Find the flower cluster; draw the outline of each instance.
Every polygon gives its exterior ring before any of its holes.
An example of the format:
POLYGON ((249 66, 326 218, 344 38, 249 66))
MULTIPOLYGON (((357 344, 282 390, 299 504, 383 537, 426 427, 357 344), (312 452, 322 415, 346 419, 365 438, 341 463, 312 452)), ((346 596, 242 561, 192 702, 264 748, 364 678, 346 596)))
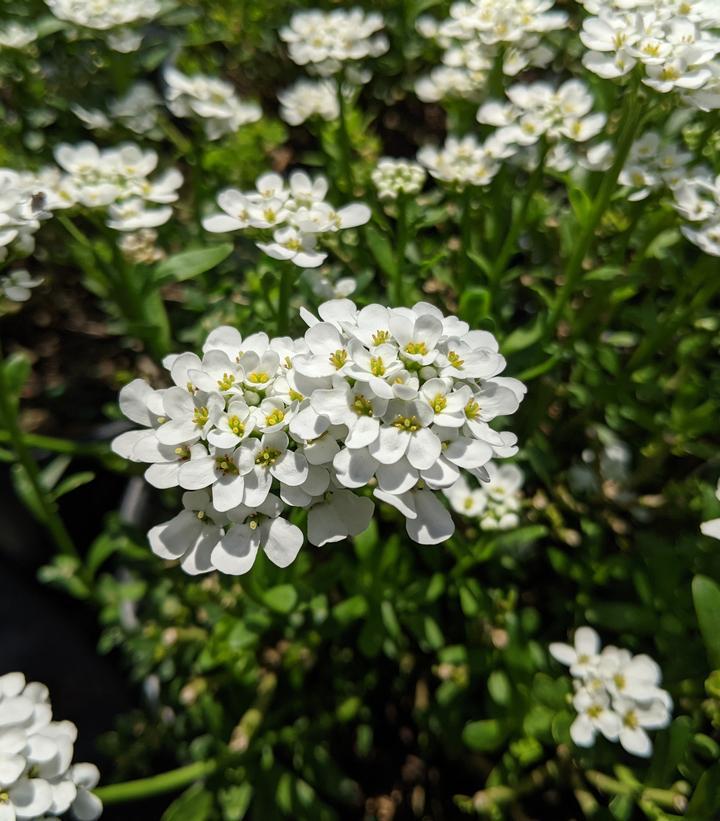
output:
POLYGON ((506 530, 514 528, 519 524, 519 514, 522 504, 522 495, 521 490, 524 479, 523 472, 514 464, 503 465, 499 467, 491 461, 474 474, 482 480, 479 487, 471 488, 465 476, 461 476, 456 482, 444 491, 452 508, 456 513, 478 519, 481 530, 506 530))
POLYGON ((0 817, 9 821, 31 819, 51 819, 69 812, 78 821, 95 821, 102 813, 102 802, 89 791, 97 785, 99 774, 95 765, 85 763, 72 765, 74 743, 77 736, 77 728, 69 721, 53 721, 48 689, 38 682, 27 683, 23 674, 15 672, 0 676, 0 817))
POLYGON ((218 204, 224 213, 211 216, 202 221, 206 230, 217 233, 246 229, 262 239, 255 243, 259 249, 274 259, 289 260, 299 267, 308 268, 317 267, 325 261, 327 254, 318 250, 318 242, 323 235, 366 224, 370 218, 370 209, 363 203, 352 203, 336 210, 325 200, 329 184, 324 176, 317 176, 313 181, 306 173, 298 171, 291 174, 287 184, 279 174, 269 173, 257 178, 255 191, 243 192, 236 189, 227 189, 218 194, 218 204))
POLYGON ((660 687, 661 673, 659 666, 648 656, 644 654, 633 656, 629 651, 609 645, 601 651, 599 635, 590 627, 580 627, 575 632, 573 645, 553 642, 549 648, 551 655, 559 662, 569 667, 574 680, 575 691, 573 705, 578 714, 570 729, 572 740, 580 747, 591 747, 594 743, 598 732, 611 741, 618 741, 629 753, 648 758, 652 752, 652 743, 646 731, 664 728, 671 722, 672 700, 668 692, 660 687))
POLYGON ((433 177, 447 184, 462 188, 466 186, 485 186, 489 184, 500 169, 500 160, 512 156, 516 150, 515 146, 504 142, 494 134, 481 144, 472 134, 462 138, 450 135, 447 139, 443 147, 439 149, 432 146, 426 146, 420 149, 416 158, 425 166, 433 177))
POLYGON ((684 236, 704 252, 713 256, 720 256, 720 177, 714 177, 708 172, 688 177, 677 184, 673 190, 675 210, 692 225, 684 225, 681 230, 684 236))
POLYGON ((414 196, 420 192, 426 179, 426 171, 417 163, 410 161, 385 157, 380 159, 371 175, 372 181, 378 192, 379 199, 395 199, 401 194, 414 196))
POLYGON ((574 79, 564 83, 557 89, 545 82, 515 84, 506 91, 509 102, 489 101, 482 105, 476 114, 478 122, 498 127, 497 136, 502 142, 524 146, 535 144, 543 137, 553 142, 563 137, 576 142, 583 142, 597 135, 605 126, 606 116, 602 113, 591 113, 594 101, 587 87, 582 81, 574 79))
POLYGON ((36 40, 38 35, 34 27, 26 26, 16 22, 9 22, 0 29, 0 49, 5 48, 21 50, 25 48, 36 40))
POLYGON ((280 36, 288 46, 289 55, 296 64, 304 66, 309 65, 320 75, 325 77, 338 73, 346 63, 379 56, 386 52, 389 46, 387 38, 378 32, 384 27, 383 17, 377 13, 365 13, 361 8, 348 9, 335 9, 329 12, 318 10, 299 11, 293 14, 289 24, 281 29, 280 36))
POLYGON ((108 211, 107 226, 119 231, 130 231, 162 225, 170 219, 172 210, 169 204, 177 200, 177 191, 184 180, 177 169, 170 169, 152 180, 148 177, 156 168, 158 157, 155 151, 145 150, 131 143, 108 149, 100 149, 93 143, 83 142, 75 146, 60 144, 55 150, 55 159, 65 174, 47 172, 38 176, 37 183, 47 195, 47 207, 51 210, 71 207, 78 204, 88 207, 106 207, 108 211))
POLYGON ((34 234, 40 227, 40 219, 47 215, 44 210, 46 201, 35 184, 35 177, 31 174, 22 174, 6 168, 0 168, 0 262, 7 257, 8 246, 12 243, 16 252, 23 254, 30 254, 34 248, 34 234))
POLYGON ((696 92, 713 79, 715 73, 707 66, 720 51, 720 37, 708 30, 720 27, 720 8, 714 3, 688 3, 688 12, 679 13, 676 2, 672 0, 625 0, 614 3, 595 0, 584 0, 585 7, 594 15, 584 21, 580 37, 583 43, 589 50, 583 57, 584 67, 604 78, 616 78, 626 75, 639 64, 643 66, 643 83, 664 94, 677 89, 696 92))
MULTIPOLYGON (((436 42, 442 48, 441 65, 437 66, 427 75, 418 79, 415 88, 418 97, 425 102, 436 102, 449 97, 475 99, 484 92, 488 75, 499 53, 499 40, 492 43, 472 25, 463 25, 463 21, 476 12, 481 4, 456 3, 451 10, 451 19, 440 22, 425 16, 418 19, 416 26, 421 35, 436 42)), ((512 33, 507 32, 502 53, 502 68, 505 75, 514 76, 529 66, 545 67, 554 55, 554 51, 541 41, 541 35, 526 28, 518 40, 514 36, 519 30, 515 29, 512 33)), ((494 14, 499 10, 496 4, 489 4, 489 14, 494 14)), ((512 11, 513 4, 506 4, 506 9, 512 11)), ((502 24, 497 21, 496 30, 502 29, 502 24)))
POLYGON ((339 104, 337 96, 335 83, 331 80, 324 79, 316 80, 300 79, 292 86, 278 93, 278 100, 280 104, 280 115, 284 121, 293 126, 297 126, 314 117, 319 117, 326 121, 333 121, 339 117, 339 104))
POLYGON ((241 126, 260 120, 262 116, 261 108, 255 103, 242 102, 231 85, 220 79, 200 74, 188 76, 169 66, 164 73, 166 88, 165 92, 169 110, 176 116, 182 118, 198 117, 203 120, 206 135, 209 140, 215 140, 227 134, 237 131, 241 126))
POLYGON ((44 281, 42 277, 32 277, 28 271, 24 269, 17 269, 0 277, 0 295, 13 302, 24 302, 29 300, 31 296, 31 290, 35 287, 39 286, 44 281))
POLYGON ((69 22, 83 29, 107 32, 107 41, 109 46, 118 52, 133 52, 140 46, 142 35, 130 28, 130 24, 153 19, 161 12, 160 0, 125 0, 121 3, 110 0, 94 0, 90 3, 85 0, 45 0, 54 16, 61 20, 69 22))
POLYGON ((113 125, 118 124, 140 135, 155 137, 160 136, 158 132, 158 111, 162 101, 158 94, 150 83, 138 80, 125 94, 111 102, 108 107, 108 115, 97 109, 87 109, 79 105, 72 106, 73 113, 89 128, 93 130, 109 130, 113 125))
POLYGON ((150 531, 149 540, 155 554, 179 560, 190 574, 216 569, 228 573, 246 573, 260 548, 280 567, 292 562, 304 541, 301 530, 281 516, 284 506, 306 508, 308 541, 319 546, 357 534, 368 526, 374 505, 362 490, 372 485, 374 496, 403 513, 410 538, 425 545, 445 541, 455 531, 452 519, 434 492, 454 485, 463 470, 480 471, 493 458, 511 456, 517 451, 515 435, 490 428, 492 419, 516 412, 526 390, 520 381, 499 376, 505 365, 494 337, 424 303, 408 308, 389 309, 375 303, 359 310, 349 299, 322 303, 318 318, 303 309, 302 315, 309 327, 302 339, 276 338, 258 333, 244 339, 235 328, 224 326, 210 332, 201 357, 189 352, 165 359, 174 386, 156 391, 139 379, 122 389, 119 403, 126 416, 144 428, 123 433, 113 441, 113 451, 133 461, 151 463, 144 476, 157 487, 183 487, 183 513, 150 531))
POLYGON ((685 178, 688 165, 693 159, 693 154, 678 148, 675 143, 666 141, 657 132, 647 132, 633 144, 629 155, 619 177, 619 183, 633 189, 628 195, 628 201, 638 201, 644 199, 653 191, 665 186, 672 190, 685 178))

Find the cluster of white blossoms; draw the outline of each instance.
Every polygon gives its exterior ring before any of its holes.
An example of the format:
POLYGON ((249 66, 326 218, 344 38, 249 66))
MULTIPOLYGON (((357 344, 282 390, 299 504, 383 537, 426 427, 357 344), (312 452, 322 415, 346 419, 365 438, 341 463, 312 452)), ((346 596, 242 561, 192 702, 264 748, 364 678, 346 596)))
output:
POLYGON ((46 196, 48 210, 69 208, 78 204, 90 208, 107 208, 108 218, 106 224, 117 231, 131 231, 159 226, 167 222, 173 213, 169 203, 176 201, 183 178, 178 169, 170 169, 151 180, 150 176, 157 166, 158 156, 154 150, 144 150, 135 144, 127 143, 114 148, 101 149, 91 142, 82 142, 77 145, 61 144, 54 150, 54 156, 63 173, 55 169, 48 169, 37 176, 36 184, 46 196))
POLYGON ((449 135, 442 149, 427 145, 420 149, 417 155, 418 161, 427 168, 432 177, 447 184, 462 188, 466 186, 485 186, 489 184, 500 169, 500 161, 513 155, 517 149, 514 145, 503 141, 493 134, 481 144, 474 136, 470 135, 461 138, 449 135))
MULTIPOLYGON (((716 518, 702 523, 700 528, 703 535, 720 540, 720 518, 716 518)), ((720 479, 717 485, 715 494, 718 501, 720 501, 720 479)))
POLYGON ((0 49, 13 49, 20 50, 24 49, 36 40, 38 35, 36 29, 31 26, 26 26, 16 22, 10 22, 0 28, 0 49))
POLYGON ((339 103, 337 97, 335 81, 325 79, 311 80, 305 79, 300 79, 292 86, 278 93, 278 100, 280 104, 280 117, 290 125, 297 126, 312 118, 318 117, 326 121, 333 121, 339 117, 339 103))
POLYGON ((652 743, 646 730, 662 729, 670 723, 673 705, 669 693, 660 687, 661 671, 656 662, 644 654, 633 656, 629 651, 609 645, 601 650, 600 639, 596 631, 588 627, 582 627, 575 630, 573 646, 555 642, 549 645, 550 653, 556 660, 570 668, 575 690, 573 705, 578 714, 570 729, 572 739, 579 747, 593 746, 598 732, 610 741, 619 742, 626 751, 641 757, 649 757, 652 752, 652 743))
POLYGON ((646 198, 654 191, 664 187, 672 190, 681 183, 686 176, 688 166, 694 159, 692 154, 679 148, 675 141, 665 139, 657 132, 647 132, 634 142, 626 162, 619 176, 619 183, 633 190, 628 195, 628 201, 639 201, 646 198))
MULTIPOLYGON (((421 35, 435 42, 443 48, 441 64, 432 69, 430 73, 416 80, 415 90, 419 98, 425 102, 437 102, 449 97, 476 99, 485 92, 487 79, 499 52, 499 43, 488 44, 473 28, 459 26, 455 18, 440 22, 424 15, 417 20, 416 27, 421 35)), ((553 59, 554 51, 543 43, 539 34, 524 31, 521 39, 503 43, 502 68, 505 75, 514 76, 530 66, 545 67, 553 59)), ((460 3, 455 8, 459 11, 460 3)))
POLYGON ((519 512, 522 506, 522 495, 521 490, 524 480, 524 475, 520 468, 513 464, 497 466, 493 462, 489 462, 481 469, 473 473, 482 481, 479 487, 471 488, 465 476, 461 476, 455 483, 444 491, 453 510, 462 515, 478 519, 481 530, 507 530, 517 527, 519 523, 519 512))
POLYGON ((557 88, 547 82, 519 83, 512 86, 506 92, 509 102, 489 101, 483 104, 477 112, 477 122, 498 127, 497 138, 503 142, 525 146, 534 144, 544 137, 552 142, 564 138, 577 142, 583 142, 597 135, 603 128, 607 119, 604 113, 592 113, 594 100, 586 85, 580 80, 574 79, 565 82, 557 88))
POLYGON ((260 548, 280 567, 293 561, 303 542, 303 533, 281 515, 285 506, 307 510, 307 538, 318 546, 358 534, 368 526, 375 506, 363 491, 372 486, 374 496, 405 515, 407 533, 418 544, 437 544, 453 534, 454 522, 435 492, 454 485, 463 470, 480 471, 492 459, 516 454, 516 436, 490 428, 493 419, 515 413, 526 389, 518 380, 499 376, 505 365, 494 337, 486 331, 470 331, 468 324, 425 303, 394 310, 375 304, 359 309, 348 299, 323 302, 318 318, 303 309, 301 314, 309 327, 302 339, 270 338, 262 331, 243 339, 238 330, 224 325, 210 333, 203 347, 203 359, 190 352, 165 359, 174 386, 157 390, 138 379, 121 390, 120 407, 126 416, 144 428, 123 433, 113 441, 113 451, 128 459, 151 464, 144 475, 153 486, 184 488, 183 511, 172 520, 149 531, 151 548, 161 557, 179 560, 188 573, 216 570, 237 575, 250 569, 260 548))
POLYGON ((112 0, 45 0, 54 16, 61 20, 69 22, 83 29, 106 32, 107 44, 116 51, 126 53, 138 50, 142 40, 142 34, 132 28, 130 24, 149 21, 158 15, 162 9, 160 0, 124 0, 120 3, 112 0))
POLYGON ((593 16, 584 21, 580 36, 582 42, 589 50, 583 57, 584 67, 604 78, 616 78, 626 75, 638 65, 643 66, 643 83, 659 92, 666 93, 677 89, 696 93, 716 76, 708 65, 720 51, 720 38, 710 30, 720 27, 720 5, 712 2, 679 3, 675 0, 625 0, 609 3, 604 0, 584 0, 583 4, 593 16))
POLYGON ((371 175, 372 182, 377 190, 380 199, 396 199, 401 194, 414 196, 422 190, 426 177, 426 173, 423 167, 416 162, 385 157, 379 160, 371 175))
POLYGON ((20 173, 8 168, 0 168, 0 261, 7 258, 9 245, 13 244, 13 251, 25 256, 34 250, 34 235, 40 226, 40 219, 48 215, 45 211, 46 203, 35 183, 33 174, 20 173))
POLYGON ((215 140, 229 133, 233 133, 246 124, 259 121, 262 116, 262 110, 256 103, 241 101, 231 84, 220 79, 201 74, 190 76, 184 74, 171 66, 164 70, 164 78, 166 85, 165 93, 168 107, 177 118, 200 118, 203 122, 205 132, 208 140, 215 140))
POLYGON ((151 84, 144 81, 138 81, 122 96, 112 101, 108 107, 108 115, 97 109, 87 109, 79 105, 70 106, 73 112, 90 130, 109 130, 113 125, 118 124, 140 135, 155 137, 162 136, 157 129, 159 108, 163 102, 151 84))
POLYGON ((318 249, 318 242, 324 235, 367 224, 371 215, 370 209, 363 203, 351 203, 337 210, 325 201, 328 189, 328 180, 320 174, 313 179, 303 172, 298 171, 291 174, 287 183, 279 174, 267 173, 258 178, 255 191, 243 192, 236 189, 226 189, 218 195, 217 202, 224 213, 211 216, 203 220, 204 229, 216 233, 244 230, 262 238, 255 245, 266 254, 274 259, 291 261, 300 268, 317 268, 328 256, 318 249))
POLYGON ((290 57, 296 64, 310 67, 321 76, 328 77, 338 73, 346 63, 359 61, 369 57, 378 57, 388 50, 389 44, 385 35, 379 33, 384 26, 383 16, 375 12, 367 13, 360 8, 346 9, 339 8, 328 12, 317 10, 300 11, 293 14, 288 25, 280 29, 280 37, 287 44, 290 57))
POLYGON ((13 302, 24 302, 29 300, 32 294, 32 289, 40 285, 44 281, 42 277, 33 277, 26 269, 18 269, 0 276, 0 295, 13 302))
POLYGON ((28 683, 22 673, 15 672, 0 676, 0 819, 7 821, 38 819, 49 821, 67 813, 77 821, 93 821, 102 815, 102 803, 91 791, 99 782, 99 772, 93 764, 71 764, 78 729, 70 721, 54 721, 47 687, 37 682, 28 683))
POLYGON ((705 253, 714 256, 720 256, 720 177, 714 177, 710 171, 702 171, 682 179, 673 189, 675 210, 691 224, 681 227, 682 234, 705 253))

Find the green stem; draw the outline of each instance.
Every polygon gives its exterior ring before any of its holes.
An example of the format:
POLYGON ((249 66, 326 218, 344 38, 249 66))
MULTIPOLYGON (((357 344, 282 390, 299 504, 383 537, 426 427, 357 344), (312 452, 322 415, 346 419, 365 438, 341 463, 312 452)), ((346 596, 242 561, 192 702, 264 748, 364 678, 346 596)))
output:
POLYGON ((43 486, 39 469, 28 448, 18 423, 16 406, 5 375, 5 363, 0 350, 0 419, 8 434, 8 441, 25 473, 42 514, 42 522, 50 533, 61 553, 74 557, 80 556, 59 514, 56 503, 43 486))
POLYGON ((582 266, 589 250, 597 227, 610 202, 619 176, 626 161, 643 115, 642 107, 636 103, 640 80, 636 77, 626 92, 621 120, 621 128, 616 147, 615 158, 611 167, 604 175, 596 196, 586 217, 579 237, 572 254, 568 260, 564 272, 564 281, 548 316, 546 327, 546 337, 554 330, 575 287, 582 271, 582 266))
POLYGON ((540 186, 543 178, 545 160, 548 152, 548 144, 544 139, 541 145, 537 164, 530 177, 527 184, 524 201, 506 236, 492 269, 490 278, 492 287, 496 287, 499 281, 506 270, 508 262, 515 250, 517 240, 526 223, 531 201, 534 195, 540 186))
POLYGON ((471 204, 472 190, 470 186, 466 186, 462 192, 460 203, 460 209, 461 257, 457 291, 459 296, 468 285, 472 268, 472 262, 468 252, 472 249, 472 209, 471 204))
POLYGON ((199 762, 151 777, 101 787, 94 790, 95 795, 106 805, 122 803, 164 794, 175 791, 194 782, 212 775, 218 768, 219 762, 215 759, 205 762, 199 762))
POLYGON ((632 797, 637 801, 645 801, 669 809, 682 810, 687 803, 686 797, 681 789, 672 789, 646 788, 641 785, 636 785, 625 783, 597 771, 590 770, 585 774, 588 781, 601 791, 607 793, 632 797))
MULTIPOLYGON (((30 433, 21 433, 20 437, 25 445, 30 448, 35 448, 63 454, 92 456, 100 458, 110 456, 111 452, 106 443, 76 442, 71 440, 30 433)), ((0 443, 13 443, 15 440, 9 431, 0 430, 0 443)))
POLYGON ((395 258, 395 274, 392 285, 392 300, 396 306, 403 306, 405 302, 404 273, 405 273, 405 253, 407 242, 408 229, 407 222, 407 202, 404 194, 400 193, 397 199, 397 224, 395 258))
POLYGON ((343 91, 343 83, 342 76, 338 76, 336 83, 336 90, 338 103, 339 121, 340 160, 344 185, 348 194, 352 194, 354 187, 354 183, 351 159, 351 143, 347 123, 347 103, 343 91))
POLYGON ((284 336, 288 334, 290 322, 290 302, 295 275, 294 269, 292 263, 287 262, 283 266, 280 272, 277 318, 277 335, 284 336))

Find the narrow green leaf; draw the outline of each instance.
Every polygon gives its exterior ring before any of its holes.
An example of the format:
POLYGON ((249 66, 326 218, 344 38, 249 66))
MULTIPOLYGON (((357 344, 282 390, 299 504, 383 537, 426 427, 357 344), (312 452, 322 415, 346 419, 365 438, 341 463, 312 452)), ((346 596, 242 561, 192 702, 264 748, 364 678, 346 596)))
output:
POLYGON ((213 807, 213 798, 211 793, 206 790, 202 784, 194 784, 172 803, 162 816, 161 821, 205 821, 210 818, 213 807))
POLYGON ((720 586, 707 577, 698 575, 693 579, 692 586, 693 601, 711 669, 720 669, 720 586))
POLYGON ((182 281, 192 278, 213 268, 228 257, 232 252, 234 246, 230 243, 224 243, 219 245, 201 249, 186 251, 172 256, 159 263, 154 270, 154 278, 156 282, 167 280, 182 281))
POLYGON ((392 277, 396 274, 397 268, 393 247, 389 239, 373 226, 368 226, 365 231, 368 246, 374 258, 384 273, 392 277))
POLYGON ((505 723, 497 719, 487 719, 468 723, 463 730, 462 737, 466 745, 473 750, 487 752, 497 749, 503 745, 509 733, 509 729, 505 723))

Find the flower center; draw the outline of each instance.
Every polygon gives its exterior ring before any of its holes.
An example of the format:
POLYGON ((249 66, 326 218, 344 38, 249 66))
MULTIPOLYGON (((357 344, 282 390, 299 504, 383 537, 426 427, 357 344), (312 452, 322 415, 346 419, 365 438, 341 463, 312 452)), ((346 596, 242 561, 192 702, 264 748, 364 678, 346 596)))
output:
POLYGON ((280 455, 280 451, 274 448, 265 448, 258 453, 255 460, 255 464, 267 468, 274 464, 280 455))
POLYGON ((447 399, 445 395, 441 394, 437 394, 430 403, 431 406, 435 413, 440 413, 446 408, 447 404, 447 399))
POLYGON ((468 497, 464 500, 463 505, 464 509, 467 510, 471 509, 473 504, 473 501, 471 497, 468 497))
POLYGON ((291 388, 289 391, 289 396, 292 401, 301 401, 305 398, 301 393, 296 390, 291 388))
POLYGON ((205 511, 200 510, 195 513, 197 519, 201 521, 204 521, 207 517, 205 511))
POLYGON ((450 365, 458 369, 464 364, 464 360, 460 358, 459 354, 454 351, 449 351, 447 358, 450 365))
POLYGON ((209 418, 209 409, 205 406, 201 406, 203 407, 196 408, 193 415, 193 423, 200 427, 204 427, 207 423, 209 418))
POLYGON ((398 415, 392 424, 395 428, 409 432, 415 432, 420 429, 421 425, 416 416, 404 417, 398 415))
POLYGON ((238 466, 227 456, 219 456, 215 458, 216 468, 225 475, 238 475, 238 466))
POLYGON ((618 690, 624 689, 626 685, 626 681, 624 676, 619 673, 613 676, 613 680, 618 690))
POLYGON ((597 704, 593 704, 587 709, 587 714, 590 718, 595 719, 599 718, 603 711, 603 707, 597 704))
POLYGON ((190 458, 190 451, 189 447, 185 446, 176 447, 174 451, 179 460, 186 461, 190 458))
POLYGON ((639 722, 636 714, 634 710, 629 710, 623 717, 623 724, 631 729, 635 729, 639 726, 639 722))
POLYGON ((342 368, 346 362, 348 355, 347 351, 343 349, 339 349, 329 356, 329 360, 332 365, 338 370, 342 368))
POLYGON ((245 431, 245 425, 238 416, 234 415, 228 418, 228 425, 232 433, 238 436, 242 436, 245 431))
POLYGON ((373 345, 377 346, 386 343, 390 337, 390 334, 388 330, 379 330, 374 333, 372 337, 372 341, 373 345))
POLYGON ((266 372, 253 372, 248 375, 248 381, 254 384, 263 384, 268 382, 270 377, 266 372))
POLYGON ((8 791, 4 790, 0 790, 0 804, 4 804, 9 803, 9 795, 8 791))
POLYGON ((352 405, 353 411, 359 416, 367 416, 372 417, 373 415, 372 402, 363 395, 359 394, 356 397, 352 405))
POLYGON ((279 424, 283 421, 285 417, 285 413, 280 409, 276 409, 266 416, 266 424, 269 426, 273 426, 279 424))
POLYGON ((465 407, 465 414, 467 418, 471 420, 475 420, 478 416, 481 410, 480 406, 478 402, 474 400, 470 400, 465 407))
POLYGON ((231 389, 235 382, 235 376, 232 374, 224 373, 222 379, 217 380, 218 387, 222 392, 227 391, 231 389))
POLYGON ((421 341, 422 342, 410 342, 404 347, 405 352, 411 355, 426 355, 428 351, 426 343, 421 341))
POLYGON ((370 370, 373 375, 377 377, 382 377, 385 373, 385 366, 382 357, 371 357, 370 362, 370 370))

